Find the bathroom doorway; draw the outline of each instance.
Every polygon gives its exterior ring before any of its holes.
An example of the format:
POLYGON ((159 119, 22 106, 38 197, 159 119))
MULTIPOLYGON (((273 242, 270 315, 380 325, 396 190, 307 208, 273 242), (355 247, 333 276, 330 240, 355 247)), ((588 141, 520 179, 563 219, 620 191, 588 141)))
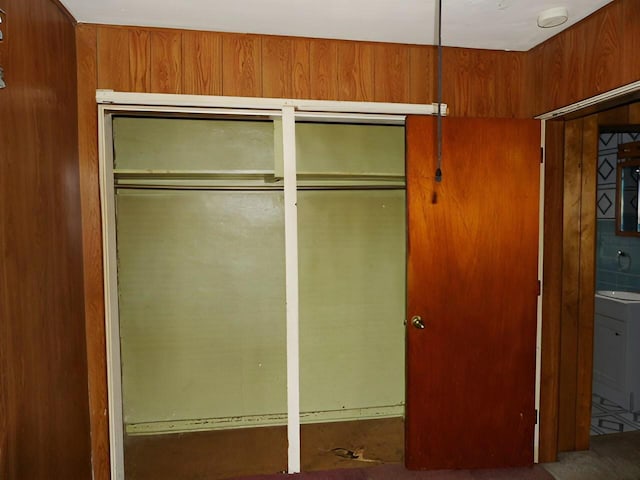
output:
POLYGON ((552 112, 540 118, 546 118, 545 165, 545 198, 543 300, 540 435, 540 457, 542 461, 556 461, 558 453, 588 449, 591 439, 595 311, 598 209, 606 210, 606 198, 597 197, 598 179, 598 146, 601 127, 639 125, 640 121, 640 104, 637 94, 617 94, 612 91, 608 100, 585 107, 579 104, 574 111, 569 107, 557 114, 552 112))
MULTIPOLYGON (((638 196, 638 172, 633 170, 624 183, 618 180, 618 166, 626 154, 619 154, 622 145, 628 145, 640 141, 640 126, 628 124, 600 125, 598 141, 597 183, 596 198, 596 289, 594 311, 594 345, 591 423, 591 436, 640 430, 640 352, 637 347, 640 343, 640 328, 636 324, 640 318, 640 237, 621 231, 621 221, 626 211, 635 209, 637 222, 638 196), (617 205, 621 188, 627 193, 621 205, 617 205)), ((621 111, 621 121, 625 117, 621 111)))

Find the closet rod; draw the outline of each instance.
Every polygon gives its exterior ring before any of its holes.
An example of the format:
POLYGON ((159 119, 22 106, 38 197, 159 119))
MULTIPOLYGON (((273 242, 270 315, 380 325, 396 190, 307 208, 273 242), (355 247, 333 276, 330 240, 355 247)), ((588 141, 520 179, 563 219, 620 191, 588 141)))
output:
MULTIPOLYGON (((125 184, 121 185, 115 185, 116 190, 163 190, 186 191, 284 191, 282 186, 271 187, 269 186, 221 186, 199 185, 163 185, 141 184, 125 184)), ((368 190, 405 190, 407 186, 401 185, 361 185, 357 186, 347 185, 320 186, 314 185, 309 185, 305 186, 298 186, 297 189, 306 191, 315 190, 313 191, 328 190, 353 190, 361 191, 368 190)))

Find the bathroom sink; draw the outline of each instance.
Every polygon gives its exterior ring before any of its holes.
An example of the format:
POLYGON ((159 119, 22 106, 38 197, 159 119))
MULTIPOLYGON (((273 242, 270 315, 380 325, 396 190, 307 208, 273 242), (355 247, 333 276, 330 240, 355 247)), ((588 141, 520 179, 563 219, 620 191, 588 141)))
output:
POLYGON ((600 290, 596 292, 596 296, 600 295, 612 299, 619 301, 626 302, 640 302, 640 293, 623 291, 600 290))
POLYGON ((595 298, 594 339, 594 361, 593 392, 621 406, 630 411, 640 413, 640 344, 640 294, 632 292, 604 290, 597 290, 595 298))

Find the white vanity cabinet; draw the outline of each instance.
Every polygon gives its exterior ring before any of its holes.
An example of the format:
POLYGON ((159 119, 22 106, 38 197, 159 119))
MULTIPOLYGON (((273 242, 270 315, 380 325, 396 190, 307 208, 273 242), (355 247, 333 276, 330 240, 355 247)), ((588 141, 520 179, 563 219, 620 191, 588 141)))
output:
POLYGON ((630 411, 640 411, 640 297, 637 301, 615 297, 615 292, 599 292, 595 297, 594 352, 594 365, 593 392, 613 402, 630 411))

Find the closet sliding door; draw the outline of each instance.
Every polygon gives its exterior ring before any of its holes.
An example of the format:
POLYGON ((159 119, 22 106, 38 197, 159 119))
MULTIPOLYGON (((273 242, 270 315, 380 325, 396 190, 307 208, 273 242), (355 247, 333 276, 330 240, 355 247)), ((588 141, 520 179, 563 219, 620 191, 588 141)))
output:
POLYGON ((287 469, 284 207, 282 185, 274 175, 277 146, 281 141, 279 124, 268 118, 158 118, 121 116, 113 119, 119 307, 125 471, 127 480, 225 477, 282 471, 287 469))

